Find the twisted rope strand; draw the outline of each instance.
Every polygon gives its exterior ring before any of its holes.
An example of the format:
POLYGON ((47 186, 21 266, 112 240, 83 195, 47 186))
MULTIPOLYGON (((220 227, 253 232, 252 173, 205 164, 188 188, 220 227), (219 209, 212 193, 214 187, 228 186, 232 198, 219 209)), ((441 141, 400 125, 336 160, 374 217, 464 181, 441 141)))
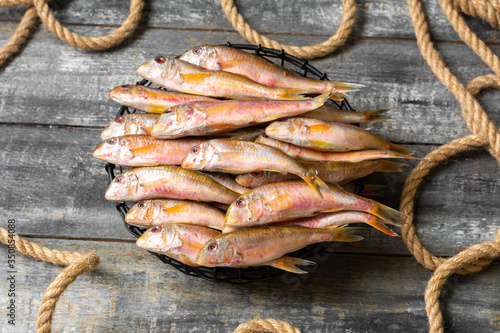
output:
POLYGON ((268 319, 255 319, 246 323, 240 325, 235 329, 233 333, 300 333, 300 330, 286 322, 270 318, 268 319))
POLYGON ((260 34, 247 23, 236 7, 233 0, 220 0, 221 4, 223 10, 235 29, 248 41, 256 45, 260 44, 265 47, 274 48, 279 50, 283 49, 286 52, 301 59, 311 59, 325 56, 333 52, 345 43, 352 30, 355 19, 356 6, 354 0, 343 0, 343 15, 337 32, 326 41, 316 45, 306 46, 302 47, 290 45, 283 45, 271 39, 260 34))

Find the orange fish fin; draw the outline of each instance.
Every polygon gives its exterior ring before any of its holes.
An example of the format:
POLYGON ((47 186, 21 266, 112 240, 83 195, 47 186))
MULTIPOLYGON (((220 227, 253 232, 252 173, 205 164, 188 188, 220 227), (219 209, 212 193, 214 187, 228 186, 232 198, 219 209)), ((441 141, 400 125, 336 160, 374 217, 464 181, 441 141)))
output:
POLYGON ((403 147, 393 143, 390 143, 390 147, 389 149, 405 155, 411 155, 413 152, 414 151, 408 148, 403 147))
POLYGON ((336 232, 335 233, 329 240, 330 241, 351 242, 359 241, 364 239, 362 236, 358 235, 354 235, 355 232, 360 230, 360 228, 345 227, 341 227, 334 226, 326 228, 336 232))
POLYGON ((386 223, 393 224, 398 223, 398 224, 404 221, 408 216, 405 214, 401 212, 390 207, 384 205, 377 202, 373 201, 376 205, 374 210, 369 212, 370 213, 380 218, 386 222, 386 223))
POLYGON ((401 172, 405 169, 402 168, 409 165, 408 164, 402 163, 386 160, 380 160, 380 165, 378 169, 377 168, 377 172, 401 172))
POLYGON ((287 256, 283 256, 283 257, 276 259, 265 264, 264 265, 272 266, 273 267, 290 272, 297 274, 307 274, 308 272, 296 267, 296 265, 303 266, 309 266, 316 265, 315 262, 299 258, 291 257, 287 256))
POLYGON ((151 147, 147 146, 142 146, 144 147, 138 147, 130 150, 130 152, 134 155, 131 157, 147 156, 151 155, 151 147))
POLYGON ((364 121, 365 122, 371 122, 382 121, 391 119, 393 118, 386 116, 381 115, 391 109, 376 109, 378 110, 374 110, 362 112, 365 116, 366 117, 364 121))
POLYGON ((368 221, 363 221, 367 224, 368 224, 378 230, 388 235, 396 237, 401 237, 391 229, 386 226, 380 219, 376 218, 373 219, 368 221))

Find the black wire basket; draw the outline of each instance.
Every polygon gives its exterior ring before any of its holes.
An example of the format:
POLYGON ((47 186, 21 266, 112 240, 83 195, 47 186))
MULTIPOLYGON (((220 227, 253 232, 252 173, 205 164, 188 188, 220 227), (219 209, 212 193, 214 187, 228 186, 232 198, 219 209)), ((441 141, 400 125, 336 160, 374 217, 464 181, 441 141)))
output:
MULTIPOLYGON (((187 275, 204 279, 211 281, 239 284, 268 280, 286 272, 269 266, 260 266, 244 268, 216 267, 193 267, 161 254, 149 251, 153 255, 157 257, 163 262, 170 265, 179 271, 187 275)), ((245 44, 232 44, 228 42, 226 45, 238 49, 252 52, 268 61, 272 62, 297 73, 303 76, 321 80, 328 80, 327 75, 309 64, 307 60, 302 60, 288 54, 281 50, 272 49, 259 46, 245 44)), ((311 245, 301 250, 295 252, 290 255, 315 262, 318 257, 325 258, 325 255, 331 252, 330 247, 324 243, 320 243, 311 245)), ((123 220, 125 228, 133 235, 138 238, 147 230, 136 226, 131 225, 125 222, 125 216, 129 209, 128 205, 124 202, 116 204, 116 208, 120 214, 123 220)), ((123 172, 122 167, 109 163, 105 167, 110 183, 115 177, 115 171, 123 172)), ((329 100, 328 103, 333 103, 336 108, 351 111, 355 111, 346 99, 339 102, 329 100)), ((121 106, 116 117, 126 114, 135 113, 137 110, 129 108, 125 106, 121 106)), ((149 80, 143 79, 135 84, 148 86, 152 84, 149 80)), ((356 195, 362 190, 363 185, 357 181, 356 195)))

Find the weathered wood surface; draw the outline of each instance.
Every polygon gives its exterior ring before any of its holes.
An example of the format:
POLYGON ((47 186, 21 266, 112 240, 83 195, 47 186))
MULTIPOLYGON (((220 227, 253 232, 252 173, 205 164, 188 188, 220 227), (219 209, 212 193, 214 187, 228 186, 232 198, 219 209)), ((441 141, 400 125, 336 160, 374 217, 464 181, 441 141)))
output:
MULTIPOLYGON (((45 246, 84 253, 95 251, 101 258, 101 263, 94 272, 79 277, 66 291, 58 302, 52 327, 55 332, 232 332, 239 324, 255 318, 279 318, 300 327, 303 332, 427 332, 427 320, 424 308, 423 293, 430 273, 411 258, 404 257, 334 254, 320 264, 315 272, 303 277, 284 275, 270 281, 245 285, 218 284, 186 276, 166 266, 146 252, 135 248, 134 244, 124 243, 36 239, 32 240, 45 246)), ((453 328, 453 332, 491 332, 499 330, 500 302, 498 296, 500 264, 496 262, 479 275, 450 278, 443 290, 447 328, 453 328)), ((63 269, 20 256, 16 262, 18 272, 16 276, 18 323, 14 332, 33 332, 40 301, 46 287, 63 269)), ((0 293, 0 303, 5 304, 6 294, 0 293)), ((1 246, 0 254, 5 258, 6 248, 1 246)), ((6 310, 2 305, 0 314, 4 319, 6 310)), ((0 273, 5 269, 3 264, 0 273)))
MULTIPOLYGON (((107 179, 103 163, 92 158, 91 152, 99 142, 100 129, 117 113, 118 106, 107 98, 108 91, 117 85, 133 83, 140 78, 133 72, 142 62, 159 54, 174 56, 197 44, 245 43, 228 22, 217 1, 148 1, 141 27, 124 45, 107 52, 78 51, 57 39, 45 27, 41 27, 19 56, 0 72, 0 150, 2 189, 0 193, 0 221, 16 218, 18 232, 45 246, 80 252, 96 251, 103 260, 97 272, 79 277, 58 303, 53 326, 54 331, 99 332, 117 331, 230 332, 240 323, 259 317, 285 320, 301 328, 303 332, 426 332, 427 326, 423 295, 430 274, 411 257, 401 239, 387 236, 373 229, 363 230, 364 242, 335 246, 335 252, 303 281, 296 277, 242 286, 215 284, 184 276, 135 246, 112 203, 104 200, 107 179)), ((359 110, 390 107, 393 120, 365 126, 384 137, 414 149, 420 158, 439 145, 469 133, 456 100, 434 76, 424 61, 416 44, 406 3, 402 1, 357 0, 358 10, 353 35, 339 53, 310 62, 333 79, 365 84, 367 88, 352 94, 351 102, 359 110)), ((426 179, 417 198, 416 218, 417 232, 431 252, 448 257, 471 245, 492 239, 500 223, 500 171, 495 161, 485 151, 475 150, 442 165, 426 179)), ((247 0, 236 2, 241 12, 254 27, 287 44, 309 45, 323 41, 334 32, 340 20, 341 1, 266 1, 247 0)), ((498 261, 483 272, 473 277, 454 277, 446 284, 443 305, 448 330, 454 332, 496 332, 500 330, 498 261)), ((89 36, 106 35, 127 17, 129 2, 109 1, 104 5, 96 1, 59 1, 56 16, 74 31, 89 36)), ((425 1, 426 11, 431 19, 432 37, 440 41, 437 46, 453 72, 465 83, 491 71, 459 39, 443 15, 437 1, 425 1)), ((0 324, 0 332, 32 332, 43 292, 62 269, 26 258, 18 258, 19 324, 14 331, 0 324)), ((384 197, 375 199, 397 208, 403 182, 416 162, 410 160, 408 170, 400 174, 369 176, 367 182, 389 185, 384 197)), ((0 12, 0 45, 9 40, 25 8, 2 8, 0 12)), ((469 17, 474 29, 498 53, 500 32, 469 17)), ((482 103, 496 123, 500 123, 497 93, 481 94, 482 103)), ((0 305, 7 300, 3 281, 0 286, 0 305)), ((5 267, 1 265, 0 280, 4 281, 5 267)), ((6 258, 6 249, 0 246, 0 255, 6 258)), ((0 314, 5 319, 5 308, 2 304, 0 314)))

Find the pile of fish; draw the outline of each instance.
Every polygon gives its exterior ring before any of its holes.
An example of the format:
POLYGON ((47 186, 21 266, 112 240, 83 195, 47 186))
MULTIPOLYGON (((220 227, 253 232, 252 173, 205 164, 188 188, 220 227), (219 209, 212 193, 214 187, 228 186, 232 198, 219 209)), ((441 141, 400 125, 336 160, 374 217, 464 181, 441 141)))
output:
POLYGON ((92 153, 96 158, 118 165, 132 168, 115 177, 106 191, 106 199, 119 202, 130 201, 138 202, 126 213, 126 223, 149 229, 136 241, 139 247, 166 255, 190 266, 225 267, 271 266, 295 273, 307 273, 297 266, 312 265, 310 261, 285 255, 313 243, 337 241, 346 242, 360 241, 362 237, 355 234, 357 228, 345 227, 349 223, 366 223, 389 235, 398 236, 386 224, 399 225, 406 215, 375 201, 353 194, 353 180, 375 172, 400 172, 405 165, 385 158, 412 158, 410 150, 389 142, 370 132, 352 124, 385 120, 384 110, 353 112, 338 109, 324 104, 328 99, 343 100, 347 92, 359 89, 359 85, 306 78, 255 55, 229 47, 219 46, 198 46, 187 51, 178 58, 156 57, 139 66, 137 73, 161 88, 138 85, 117 87, 108 94, 112 100, 141 112, 119 116, 106 126, 101 135, 104 141, 92 153))

